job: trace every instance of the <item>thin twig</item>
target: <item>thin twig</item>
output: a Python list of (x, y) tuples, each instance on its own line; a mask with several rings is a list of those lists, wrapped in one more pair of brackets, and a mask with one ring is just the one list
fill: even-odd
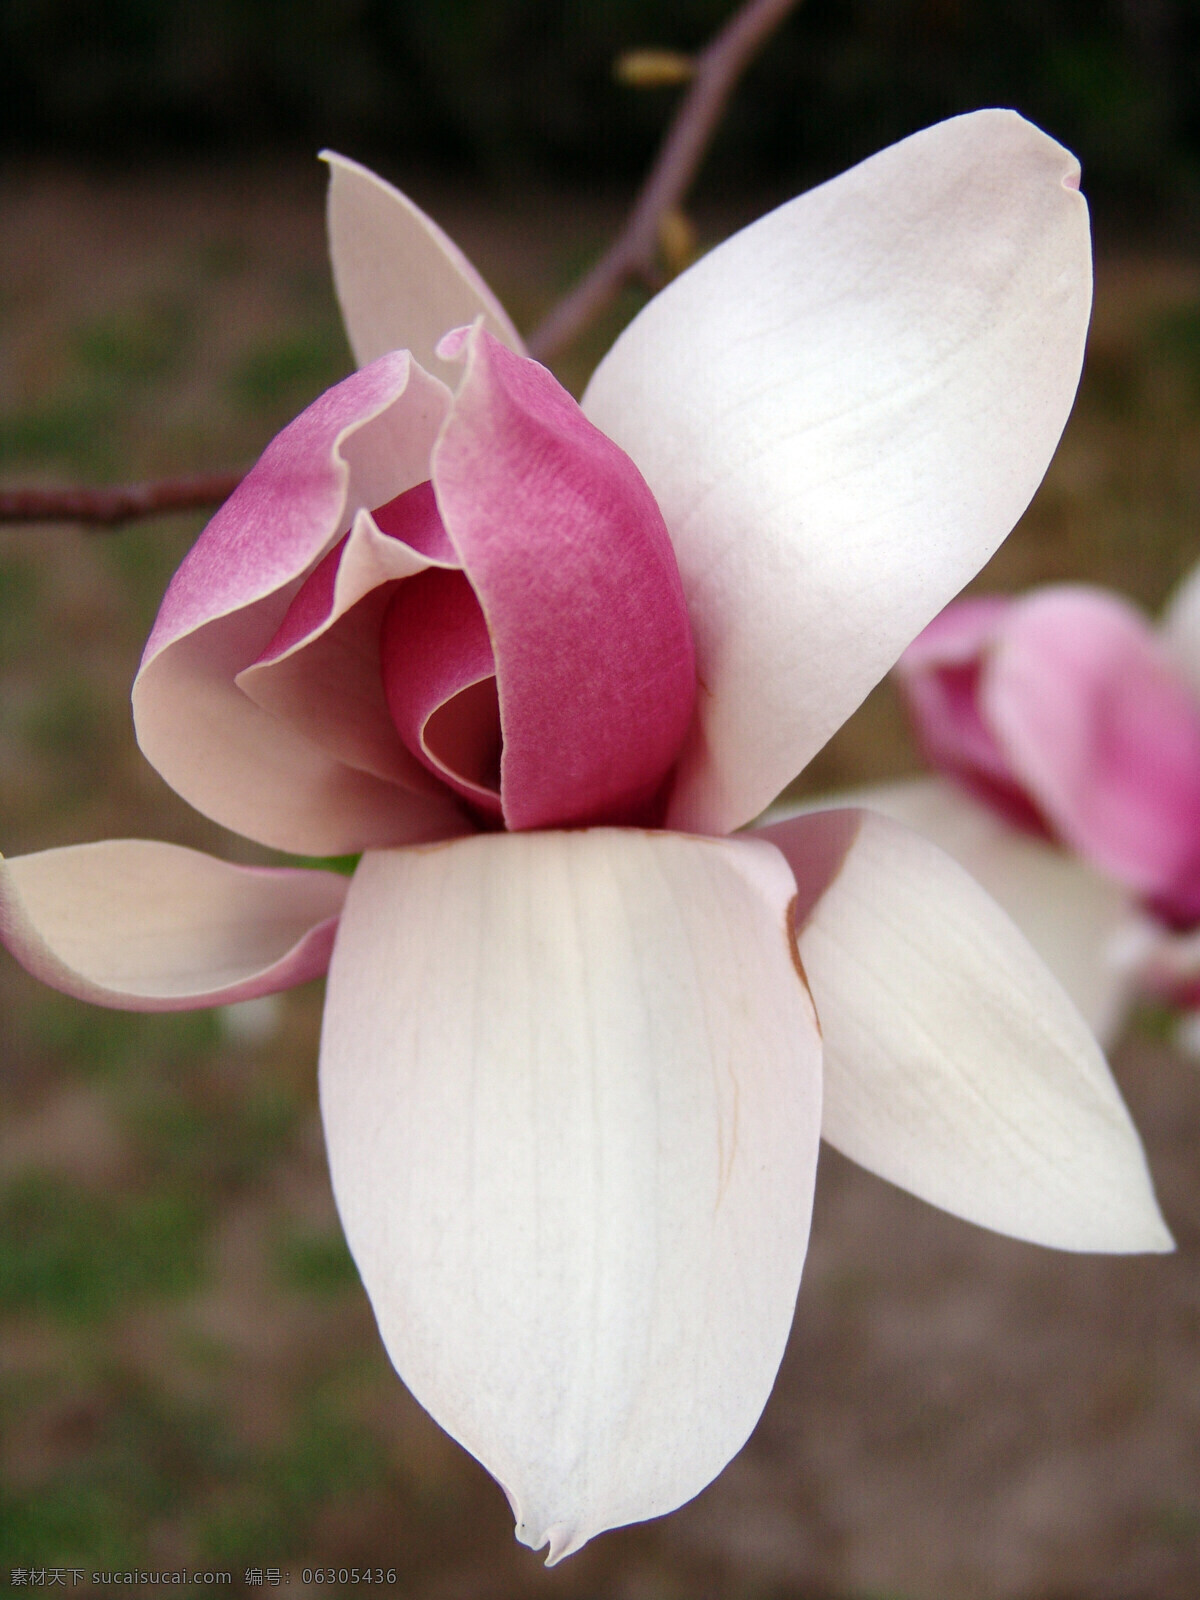
[(694, 179), (736, 83), (760, 48), (796, 6), (799, 0), (747, 0), (698, 57), (692, 85), (683, 100), (625, 226), (605, 254), (580, 283), (549, 314), (527, 341), (529, 350), (543, 360), (569, 344), (608, 306), (628, 281), (653, 275), (661, 218), (681, 202)]
[[(600, 314), (627, 282), (639, 278), (654, 282), (660, 226), (665, 215), (680, 205), (697, 173), (735, 85), (757, 52), (800, 0), (747, 0), (696, 59), (694, 76), (627, 221), (611, 247), (575, 289), (553, 309), (527, 342), (531, 352), (542, 360), (570, 343)], [(215, 474), (107, 488), (23, 488), (0, 490), (0, 524), (67, 521), (108, 528), (154, 514), (211, 509), (221, 504), (239, 483), (239, 474)]]
[(71, 521), (114, 527), (130, 520), (162, 513), (209, 509), (220, 505), (241, 482), (241, 473), (220, 473), (112, 487), (23, 488), (0, 490), (0, 522), (48, 522)]

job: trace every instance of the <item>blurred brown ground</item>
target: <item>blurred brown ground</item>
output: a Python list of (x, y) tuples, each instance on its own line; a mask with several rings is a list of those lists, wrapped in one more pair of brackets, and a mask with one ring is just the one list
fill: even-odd
[[(0, 1580), (13, 1568), (227, 1567), (242, 1593), (247, 1569), (290, 1571), (290, 1592), (365, 1592), (360, 1585), (305, 1583), (305, 1567), (395, 1568), (394, 1592), (430, 1600), (531, 1596), (739, 1600), (1195, 1600), (1200, 1594), (1200, 1066), (1135, 1028), (1115, 1057), (1181, 1249), (1173, 1259), (1109, 1260), (1058, 1255), (991, 1236), (930, 1209), (825, 1152), (811, 1248), (789, 1354), (761, 1424), (743, 1453), (704, 1495), (671, 1518), (605, 1536), (550, 1574), (514, 1545), (502, 1494), (418, 1409), (389, 1370), (336, 1228), (315, 1108), (316, 986), (286, 997), (273, 1035), (248, 1038), (209, 1015), (171, 1020), (102, 1013), (42, 991), (7, 959), (0, 968)], [(324, 265), (320, 173), (315, 167), (177, 171), (106, 183), (44, 168), (0, 179), (0, 474), (10, 482), (98, 481), (247, 465), (279, 425), (348, 366)], [(109, 835), (163, 837), (245, 860), (266, 856), (187, 810), (138, 756), (128, 716), (127, 690), (162, 588), (200, 523), (177, 518), (104, 535), (57, 527), (0, 530), (0, 842), (9, 853)], [(1036, 504), (978, 586), (1010, 588), (1071, 576), (1121, 587), (1152, 608), (1200, 554), (1200, 261), (1128, 254), (1101, 262), (1090, 362), (1079, 407)], [(469, 252), (526, 327), (567, 283), (616, 224), (619, 205), (554, 194), (484, 199), (415, 176), (411, 189)], [(877, 692), (806, 778), (813, 792), (914, 769), (916, 762), (886, 688)], [(577, 390), (616, 321), (559, 370)], [(751, 199), (700, 221), (709, 241), (762, 207)]]

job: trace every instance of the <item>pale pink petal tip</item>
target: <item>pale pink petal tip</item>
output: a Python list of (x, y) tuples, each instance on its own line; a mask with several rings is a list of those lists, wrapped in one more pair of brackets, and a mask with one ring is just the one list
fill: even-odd
[(365, 167), (327, 150), (322, 157), (329, 163), (328, 230), (335, 286), (350, 342), (360, 367), (387, 351), (407, 348), (429, 371), (438, 371), (436, 345), (446, 330), (482, 317), (493, 334), (515, 351), (523, 348), (519, 334), (486, 282), (452, 240), (408, 198)]
[(471, 325), (450, 330), (438, 343), (436, 352), (440, 359), (447, 361), (457, 361), (461, 358), (472, 331)]
[(924, 667), (975, 663), (995, 639), (999, 626), (1015, 602), (1005, 596), (987, 595), (969, 597), (951, 602), (927, 625), (902, 654), (896, 670), (902, 674)]
[(52, 987), (92, 1003), (127, 1010), (174, 1011), (229, 1004), (286, 989), (325, 972), (349, 880), (323, 871), (239, 867), (185, 848), (154, 841), (116, 840), (56, 849), (0, 862), (0, 940), (29, 972)]

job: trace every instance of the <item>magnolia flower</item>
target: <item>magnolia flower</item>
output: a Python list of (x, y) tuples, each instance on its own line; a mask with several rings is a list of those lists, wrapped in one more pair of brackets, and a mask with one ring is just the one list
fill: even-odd
[(1200, 569), (1180, 589), (1157, 632), (1128, 601), (1096, 588), (1049, 586), (1018, 599), (991, 597), (955, 602), (930, 624), (899, 660), (896, 673), (924, 754), (952, 783), (926, 780), (873, 792), (869, 802), (919, 828), (966, 864), (1007, 907), (1057, 973), (1102, 1038), (1114, 1037), (1138, 988), (1185, 1007), (1200, 999)]
[(335, 279), (359, 369), (281, 433), (201, 537), (170, 585), (133, 688), (138, 740), (157, 770), (200, 811), (266, 845), (311, 855), (365, 851), (350, 882), (316, 870), (235, 868), (162, 843), (101, 842), (10, 861), (0, 885), (3, 938), (31, 972), (85, 999), (152, 1010), (225, 1002), (299, 983), (331, 962), (321, 1049), (322, 1109), (337, 1204), (389, 1353), (413, 1393), (505, 1486), (521, 1539), (557, 1560), (603, 1529), (667, 1512), (703, 1489), (746, 1440), (769, 1394), (790, 1327), (809, 1228), (819, 1138), (957, 1214), (1030, 1240), (1083, 1251), (1169, 1249), (1135, 1132), (1089, 1031), (1024, 939), (962, 869), (914, 833), (867, 812), (836, 811), (741, 834), (1006, 535), (1044, 473), (1077, 387), (1090, 298), (1089, 231), (1074, 158), (1013, 113), (993, 110), (930, 128), (760, 220), (683, 273), (638, 316), (598, 368), (580, 407), (522, 351), (518, 335), (475, 269), (415, 206), (363, 169), (333, 156), (330, 216)]

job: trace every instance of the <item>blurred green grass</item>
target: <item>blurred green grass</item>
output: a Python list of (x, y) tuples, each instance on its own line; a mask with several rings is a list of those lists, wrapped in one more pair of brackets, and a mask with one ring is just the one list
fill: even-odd
[(288, 418), (299, 410), (316, 394), (344, 375), (345, 361), (344, 340), (339, 328), (322, 326), (265, 341), (250, 349), (236, 364), (230, 376), (230, 391), (236, 403), (253, 416), (267, 411), (283, 411)]
[(68, 1323), (91, 1323), (140, 1298), (179, 1294), (196, 1286), (201, 1277), (199, 1245), (207, 1218), (190, 1195), (159, 1189), (143, 1194), (124, 1192), (118, 1195), (56, 1179), (47, 1174), (31, 1173), (0, 1190), (0, 1315), (30, 1312)]

